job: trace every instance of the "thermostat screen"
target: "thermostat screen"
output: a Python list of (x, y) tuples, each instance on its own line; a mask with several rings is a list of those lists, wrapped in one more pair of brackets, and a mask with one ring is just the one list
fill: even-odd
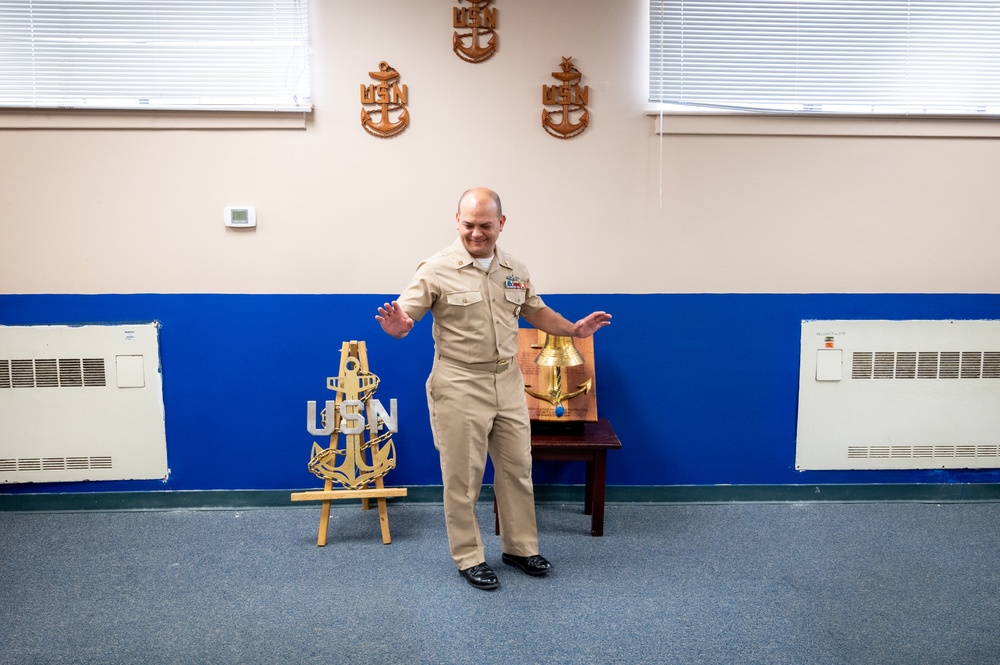
[(233, 222), (245, 222), (248, 220), (247, 211), (246, 209), (233, 209), (231, 215)]

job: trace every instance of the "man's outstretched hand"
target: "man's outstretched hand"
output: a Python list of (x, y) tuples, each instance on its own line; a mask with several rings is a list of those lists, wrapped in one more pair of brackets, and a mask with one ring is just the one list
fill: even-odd
[(405, 313), (395, 300), (391, 303), (385, 303), (378, 309), (378, 313), (375, 318), (386, 333), (395, 338), (400, 338), (405, 337), (414, 326), (414, 320)]
[(574, 336), (581, 338), (588, 337), (594, 334), (597, 330), (611, 324), (611, 315), (603, 311), (597, 311), (577, 321), (574, 325)]

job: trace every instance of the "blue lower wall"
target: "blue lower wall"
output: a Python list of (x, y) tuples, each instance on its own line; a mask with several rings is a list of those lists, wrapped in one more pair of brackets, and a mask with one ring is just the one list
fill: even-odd
[[(371, 369), (381, 377), (379, 400), (398, 399), (400, 432), (395, 436), (398, 466), (387, 478), (388, 485), (440, 485), (440, 471), (429, 428), (423, 386), (433, 358), (429, 318), (402, 341), (385, 336), (374, 319), (376, 307), (393, 295), (282, 295), (140, 294), (132, 295), (0, 295), (0, 325), (109, 323), (159, 321), (170, 478), (166, 480), (0, 485), (0, 493), (170, 490), (293, 489), (320, 486), (306, 468), (314, 438), (305, 429), (305, 402), (331, 399), (325, 379), (338, 373), (341, 342), (353, 339), (366, 341)], [(1000, 482), (1000, 470), (798, 472), (794, 468), (800, 323), (804, 319), (1000, 319), (1000, 295), (934, 294), (615, 294), (546, 296), (547, 303), (573, 320), (597, 308), (612, 312), (615, 322), (595, 337), (598, 412), (612, 421), (624, 448), (608, 456), (608, 482), (612, 485), (775, 485)], [(581, 464), (540, 463), (536, 469), (536, 483), (573, 484), (584, 480)]]

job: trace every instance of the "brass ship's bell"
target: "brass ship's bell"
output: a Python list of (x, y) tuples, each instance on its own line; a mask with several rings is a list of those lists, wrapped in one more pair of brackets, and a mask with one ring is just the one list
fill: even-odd
[(574, 345), (572, 337), (551, 335), (546, 334), (545, 340), (537, 357), (535, 363), (541, 366), (558, 367), (584, 365), (584, 359)]
[[(548, 393), (539, 393), (526, 386), (525, 391), (531, 396), (548, 402), (553, 405), (555, 416), (560, 417), (566, 413), (565, 401), (589, 391), (593, 382), (589, 379), (576, 390), (568, 393), (563, 393), (563, 386), (562, 367), (583, 365), (586, 361), (576, 348), (571, 337), (546, 334), (545, 340), (535, 361), (540, 366), (552, 367)], [(536, 344), (531, 348), (538, 348)]]

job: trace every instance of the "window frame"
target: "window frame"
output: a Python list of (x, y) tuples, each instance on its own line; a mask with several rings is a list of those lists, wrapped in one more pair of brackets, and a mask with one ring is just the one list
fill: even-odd
[[(66, 8), (51, 0), (0, 1), (0, 11), (10, 11), (8, 19), (23, 18), (35, 21), (27, 30), (0, 31), (0, 50), (8, 60), (9, 85), (0, 91), (0, 128), (220, 128), (304, 128), (313, 108), (311, 87), (308, 0), (288, 0), (284, 9), (275, 9), (270, 1), (250, 0), (219, 2), (158, 2), (92, 3), (77, 5), (83, 12), (62, 18)], [(122, 21), (102, 21), (110, 10), (118, 11)], [(204, 73), (209, 67), (219, 79), (206, 79)], [(23, 56), (27, 61), (19, 67), (14, 58)], [(18, 88), (16, 76), (29, 83)]]
[[(667, 9), (674, 11), (677, 5), (716, 5), (712, 11), (719, 11), (732, 2), (720, 1), (712, 2), (685, 0), (649, 0), (648, 99), (652, 109), (650, 114), (661, 118), (688, 119), (681, 122), (671, 121), (669, 127), (681, 125), (688, 131), (697, 131), (697, 126), (705, 126), (696, 118), (743, 118), (728, 124), (732, 127), (727, 133), (757, 128), (750, 133), (808, 133), (852, 135), (938, 135), (941, 126), (950, 127), (945, 133), (961, 136), (995, 136), (997, 132), (990, 125), (1000, 118), (1000, 102), (996, 105), (990, 104), (991, 113), (958, 113), (869, 111), (854, 113), (816, 110), (811, 108), (786, 109), (746, 108), (747, 104), (711, 104), (709, 97), (691, 100), (691, 104), (672, 104), (664, 101), (663, 86), (657, 82), (657, 75), (662, 82), (668, 68), (664, 61), (669, 55), (663, 42), (665, 31), (658, 21)], [(773, 7), (797, 4), (777, 0), (757, 0), (756, 5)], [(1000, 98), (996, 93), (1000, 86), (993, 85), (980, 100), (991, 102)], [(697, 47), (704, 49), (711, 37), (704, 37), (699, 31)], [(979, 1), (979, 5), (991, 5), (1000, 15), (1000, 2)], [(913, 128), (900, 130), (897, 126), (902, 119)], [(997, 61), (992, 58), (984, 62), (991, 68), (997, 68)], [(718, 78), (720, 89), (725, 87), (725, 71)], [(868, 129), (861, 128), (863, 118), (871, 121)], [(776, 68), (788, 66), (778, 57)], [(799, 121), (798, 128), (791, 131), (792, 121)], [(675, 133), (664, 124), (663, 133)], [(992, 28), (1000, 32), (1000, 19)], [(769, 118), (760, 122), (745, 118)], [(745, 0), (739, 4), (745, 8), (750, 4)], [(875, 3), (866, 2), (866, 11)], [(704, 60), (697, 60), (696, 65), (703, 66)], [(823, 6), (832, 6), (837, 3), (825, 2)], [(900, 4), (890, 0), (886, 4)], [(741, 13), (740, 20), (746, 19)]]

